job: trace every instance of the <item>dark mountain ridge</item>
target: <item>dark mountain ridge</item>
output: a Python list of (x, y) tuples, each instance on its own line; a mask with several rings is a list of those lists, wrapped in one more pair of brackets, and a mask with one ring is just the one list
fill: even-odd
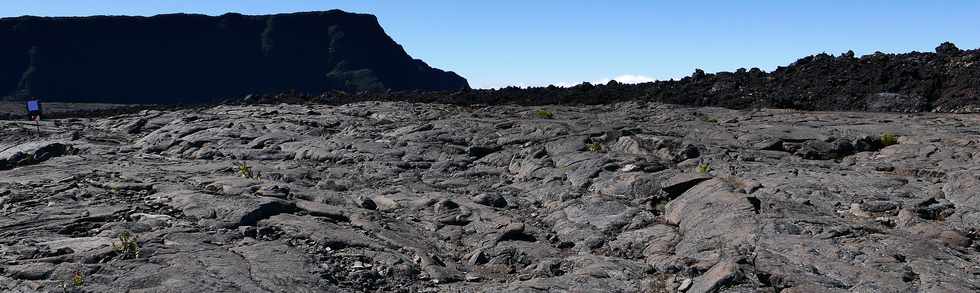
[(348, 94), (333, 92), (318, 96), (300, 97), (285, 95), (264, 97), (252, 101), (311, 101), (323, 103), (343, 103), (367, 100), (390, 100), (463, 104), (512, 104), (533, 105), (556, 104), (600, 104), (631, 100), (643, 100), (694, 106), (718, 106), (736, 109), (757, 108), (783, 108), (807, 110), (869, 111), (888, 112), (980, 112), (980, 50), (961, 50), (951, 43), (943, 43), (933, 52), (915, 52), (899, 54), (876, 53), (858, 57), (849, 52), (836, 56), (821, 54), (805, 57), (787, 66), (768, 72), (758, 69), (739, 69), (733, 72), (706, 73), (698, 69), (690, 76), (681, 79), (637, 84), (622, 84), (614, 81), (597, 85), (586, 83), (570, 87), (534, 87), (526, 88), (510, 87), (499, 89), (458, 91), (441, 93), (414, 91), (378, 94), (374, 93)]
[(754, 68), (710, 74), (699, 70), (682, 79), (630, 85), (613, 82), (602, 85), (582, 84), (568, 88), (556, 87), (507, 88), (492, 90), (471, 90), (464, 78), (429, 66), (411, 57), (385, 33), (375, 16), (334, 11), (254, 16), (230, 14), (215, 16), (175, 14), (146, 17), (112, 16), (76, 17), (21, 17), (0, 19), (0, 94), (0, 98), (16, 100), (34, 96), (50, 101), (165, 104), (227, 102), (249, 97), (246, 102), (298, 102), (343, 103), (367, 100), (389, 100), (467, 104), (598, 104), (629, 100), (645, 100), (693, 106), (718, 106), (738, 109), (767, 107), (815, 110), (914, 112), (980, 112), (980, 50), (961, 50), (951, 43), (942, 43), (935, 51), (894, 54), (876, 53), (859, 57), (850, 52), (839, 55), (816, 54), (769, 72)]
[(299, 92), (413, 90), (453, 90), (469, 88), (467, 81), (454, 73), (432, 68), (420, 60), (413, 59), (385, 33), (374, 15), (332, 11), (254, 16), (227, 14), (217, 17), (188, 14), (172, 14), (147, 17), (119, 16), (69, 17), (21, 17), (0, 19), (0, 65), (0, 96), (15, 100), (37, 95), (49, 101), (67, 101), (142, 103), (193, 103), (212, 102), (220, 98), (256, 93)]

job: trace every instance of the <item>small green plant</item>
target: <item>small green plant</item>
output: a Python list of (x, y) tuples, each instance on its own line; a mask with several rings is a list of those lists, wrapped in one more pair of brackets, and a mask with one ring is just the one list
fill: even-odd
[(80, 292), (80, 288), (84, 285), (84, 278), (82, 273), (76, 271), (73, 274), (71, 279), (62, 283), (58, 285), (62, 292), (68, 293), (71, 292)]
[(708, 116), (702, 116), (702, 120), (705, 122), (712, 123), (717, 123), (719, 122), (716, 118)]
[(885, 133), (881, 134), (880, 139), (880, 143), (884, 146), (888, 146), (898, 144), (897, 137), (897, 136), (891, 133)]
[(141, 254), (138, 237), (124, 230), (118, 237), (119, 243), (112, 242), (112, 249), (124, 259), (132, 259), (139, 258)]
[(74, 272), (73, 275), (72, 280), (72, 284), (76, 287), (80, 287), (84, 285), (84, 277), (82, 273), (80, 272)]
[(239, 175), (245, 178), (253, 179), (257, 179), (259, 177), (254, 174), (251, 166), (244, 162), (241, 162), (241, 163), (237, 165)]
[(591, 152), (601, 152), (603, 149), (602, 145), (598, 143), (589, 143), (586, 145), (586, 149)]
[(695, 170), (698, 174), (708, 174), (712, 169), (710, 165), (710, 163), (705, 163), (707, 162), (703, 163), (698, 164), (698, 165)]
[(535, 116), (542, 119), (552, 119), (554, 118), (554, 114), (552, 112), (548, 111), (541, 109), (543, 110), (536, 110), (534, 113)]

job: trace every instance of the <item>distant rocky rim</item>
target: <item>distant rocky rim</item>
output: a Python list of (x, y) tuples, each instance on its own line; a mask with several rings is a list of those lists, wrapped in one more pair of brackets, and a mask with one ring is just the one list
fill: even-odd
[[(962, 50), (946, 41), (932, 51), (891, 54), (878, 52), (858, 57), (851, 51), (835, 56), (824, 53), (808, 56), (769, 72), (754, 68), (709, 74), (697, 68), (692, 75), (681, 79), (627, 85), (612, 81), (606, 84), (585, 83), (570, 87), (544, 87), (488, 89), (470, 89), (466, 80), (455, 73), (432, 68), (409, 55), (383, 31), (375, 16), (333, 10), (261, 16), (172, 14), (149, 17), (100, 16), (88, 17), (34, 17), (0, 18), (0, 38), (6, 41), (0, 48), (0, 64), (11, 64), (0, 69), (0, 99), (19, 100), (39, 96), (43, 101), (186, 105), (295, 103), (300, 104), (344, 104), (366, 101), (397, 101), (470, 105), (577, 105), (608, 104), (625, 101), (647, 101), (696, 107), (713, 106), (735, 109), (778, 108), (815, 111), (920, 112), (980, 113), (980, 49)], [(174, 47), (165, 51), (154, 51), (162, 41)], [(78, 60), (90, 60), (84, 65), (73, 64)], [(109, 110), (95, 115), (112, 114)]]
[(321, 94), (303, 94), (255, 95), (226, 100), (231, 103), (316, 103), (339, 104), (363, 101), (399, 101), (478, 105), (516, 104), (520, 105), (579, 104), (605, 104), (633, 100), (642, 100), (691, 106), (717, 106), (735, 109), (776, 108), (807, 110), (891, 112), (941, 112), (964, 113), (980, 111), (980, 50), (961, 50), (949, 42), (939, 45), (934, 52), (916, 52), (897, 54), (876, 53), (857, 57), (850, 51), (835, 57), (824, 53), (805, 57), (787, 66), (782, 66), (771, 72), (766, 72), (756, 68), (710, 74), (698, 69), (690, 76), (678, 80), (660, 81), (637, 84), (623, 84), (615, 81), (596, 85), (585, 83), (570, 87), (508, 87), (500, 89), (478, 89), (455, 91), (425, 91), (351, 92), (334, 91)]

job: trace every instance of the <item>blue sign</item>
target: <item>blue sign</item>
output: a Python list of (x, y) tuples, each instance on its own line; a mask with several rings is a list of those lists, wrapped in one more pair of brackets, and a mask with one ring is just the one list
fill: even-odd
[(31, 101), (27, 101), (27, 104), (28, 112), (39, 112), (40, 110), (40, 102), (37, 100), (29, 100)]

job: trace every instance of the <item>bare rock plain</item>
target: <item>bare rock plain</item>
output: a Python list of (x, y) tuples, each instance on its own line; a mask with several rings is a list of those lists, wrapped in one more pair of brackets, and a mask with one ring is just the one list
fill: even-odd
[(693, 108), (633, 101), (600, 106), (477, 107), (391, 102), (366, 102), (340, 106), (302, 105), (230, 106), (43, 121), (39, 139), (28, 121), (0, 121), (0, 292), (769, 292), (974, 292), (980, 290), (980, 256), (976, 231), (980, 224), (980, 116), (969, 114), (906, 114)]

